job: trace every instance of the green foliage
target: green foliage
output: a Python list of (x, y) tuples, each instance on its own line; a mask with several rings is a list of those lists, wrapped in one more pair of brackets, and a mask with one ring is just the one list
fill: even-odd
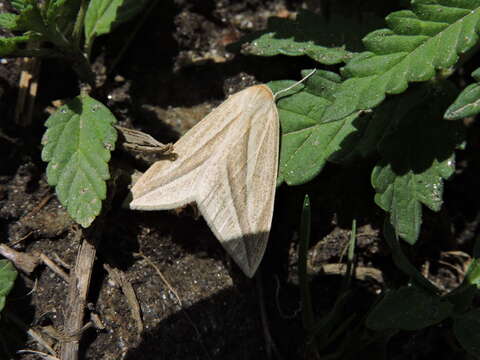
[(480, 113), (480, 68), (472, 72), (472, 76), (478, 82), (468, 86), (460, 93), (455, 101), (447, 110), (444, 115), (446, 119), (455, 120), (465, 118), (463, 117), (473, 116)]
[(418, 330), (441, 322), (452, 314), (453, 305), (439, 296), (430, 294), (415, 286), (406, 286), (396, 290), (392, 290), (388, 291), (382, 300), (376, 305), (367, 318), (366, 322), (366, 326), (371, 329), (381, 331), (390, 329), (411, 330)]
[(83, 226), (88, 227), (101, 210), (101, 200), (106, 198), (106, 181), (109, 177), (108, 161), (110, 160), (110, 152), (114, 149), (117, 133), (113, 126), (116, 120), (109, 110), (102, 104), (89, 96), (79, 96), (58, 109), (46, 122), (47, 130), (42, 140), (43, 148), (42, 159), (48, 162), (47, 175), (49, 184), (56, 187), (57, 196), (74, 220)]
[(3, 56), (9, 54), (13, 52), (17, 49), (17, 45), (21, 43), (27, 42), (30, 38), (31, 37), (25, 35), (23, 36), (14, 37), (6, 38), (0, 38), (0, 56)]
[(327, 121), (338, 120), (360, 109), (370, 109), (382, 102), (387, 94), (398, 94), (406, 90), (410, 81), (426, 81), (434, 78), (436, 70), (448, 69), (458, 61), (459, 55), (471, 49), (478, 41), (477, 29), (480, 21), (480, 0), (467, 1), (447, 0), (443, 1), (421, 0), (412, 0), (412, 9), (391, 13), (386, 19), (389, 28), (375, 31), (366, 36), (363, 41), (367, 50), (354, 56), (347, 64), (342, 73), (347, 79), (337, 91), (336, 100), (328, 110)]
[(443, 179), (449, 178), (455, 170), (454, 153), (456, 148), (463, 140), (461, 123), (442, 120), (443, 109), (437, 104), (447, 102), (451, 99), (447, 86), (436, 88), (421, 87), (412, 91), (399, 102), (398, 110), (394, 117), (390, 119), (388, 129), (379, 143), (378, 148), (382, 158), (372, 172), (372, 184), (376, 191), (375, 201), (379, 206), (390, 214), (390, 220), (398, 235), (410, 243), (415, 243), (419, 235), (422, 218), (422, 203), (434, 211), (439, 211), (442, 205), (443, 185)]
[(121, 23), (129, 20), (140, 12), (148, 2), (147, 0), (91, 0), (87, 9), (84, 28), (86, 41), (86, 48), (89, 48), (96, 37), (110, 32)]
[[(352, 123), (358, 117), (358, 113), (336, 122), (326, 123), (322, 122), (324, 112), (333, 101), (333, 95), (340, 83), (340, 77), (335, 73), (323, 71), (318, 71), (305, 82), (303, 91), (296, 90), (302, 88), (296, 88), (288, 93), (281, 95), (277, 103), (282, 131), (279, 176), (279, 183), (284, 181), (290, 185), (298, 185), (308, 181), (321, 171), (327, 160), (340, 149), (345, 138), (356, 130)], [(268, 84), (274, 92), (287, 87), (293, 82), (277, 81)], [(312, 70), (305, 70), (302, 74), (307, 75)]]
[[(14, 1), (12, 4), (20, 13), (19, 15), (4, 13), (0, 19), (0, 27), (6, 28), (13, 31), (22, 32), (21, 36), (12, 37), (8, 38), (4, 37), (0, 37), (1, 56), (11, 55), (12, 56), (27, 54), (20, 49), (17, 45), (23, 42), (26, 43), (30, 42), (33, 53), (44, 50), (43, 54), (53, 55), (54, 51), (47, 48), (40, 48), (37, 44), (38, 40), (47, 41), (61, 47), (65, 47), (65, 40), (60, 33), (57, 32), (54, 25), (48, 23), (46, 18), (42, 15), (42, 10), (35, 0)], [(11, 46), (6, 46), (7, 43)]]
[(0, 312), (2, 311), (5, 305), (6, 297), (9, 293), (12, 288), (17, 275), (17, 272), (13, 265), (8, 260), (2, 259), (4, 260), (0, 260)]
[(81, 5), (81, 0), (50, 0), (48, 6), (43, 13), (47, 23), (56, 27), (62, 33), (67, 37), (70, 38), (72, 34), (74, 24), (78, 14), (82, 12)]
[(16, 26), (18, 18), (18, 16), (14, 14), (10, 13), (0, 13), (0, 27), (12, 30), (14, 30)]
[(23, 11), (25, 8), (31, 4), (32, 4), (32, 1), (30, 0), (11, 0), (11, 5), (16, 9), (19, 11)]
[[(411, 243), (415, 243), (419, 234), (422, 217), (422, 203), (436, 212), (442, 205), (443, 182), (454, 172), (454, 149), (461, 141), (460, 124), (441, 121), (442, 114), (441, 104), (449, 104), (453, 100), (446, 95), (439, 101), (442, 91), (436, 94), (437, 98), (428, 100), (414, 89), (406, 98), (397, 98), (369, 113), (370, 109), (379, 105), (387, 94), (399, 94), (406, 90), (408, 83), (431, 80), (438, 70), (447, 70), (457, 62), (459, 55), (471, 49), (478, 40), (477, 29), (480, 22), (480, 1), (460, 2), (452, 0), (439, 1), (413, 0), (410, 9), (391, 13), (386, 19), (388, 28), (373, 31), (363, 39), (366, 51), (343, 59), (348, 62), (342, 70), (343, 77), (330, 73), (320, 72), (307, 81), (304, 88), (287, 97), (281, 97), (278, 102), (282, 131), (279, 182), (295, 185), (308, 182), (321, 171), (327, 162), (343, 162), (378, 152), (382, 158), (372, 173), (372, 183), (377, 193), (374, 201), (390, 214), (390, 219), (398, 235)], [(290, 54), (282, 48), (289, 40), (289, 47), (297, 50), (289, 55), (301, 55), (301, 41), (296, 42), (297, 37), (280, 35), (280, 24), (277, 31), (268, 31), (255, 41), (263, 46), (259, 48), (265, 52)], [(276, 91), (289, 82), (275, 82), (270, 85)], [(471, 109), (475, 105), (476, 94), (469, 97)], [(448, 95), (451, 86), (438, 83)], [(299, 18), (302, 24), (308, 23), (305, 19)], [(283, 39), (282, 46), (278, 45), (279, 39)], [(430, 100), (432, 106), (424, 106)], [(266, 41), (276, 36), (277, 40)]]
[(361, 18), (347, 18), (337, 13), (333, 13), (329, 17), (321, 16), (305, 10), (300, 10), (295, 20), (273, 17), (268, 20), (267, 29), (250, 35), (242, 39), (237, 45), (242, 45), (242, 52), (252, 55), (263, 56), (285, 55), (292, 56), (300, 56), (305, 55), (322, 64), (330, 65), (344, 62), (353, 56), (353, 52), (361, 49), (360, 37), (381, 24), (381, 21), (370, 14), (366, 14)]

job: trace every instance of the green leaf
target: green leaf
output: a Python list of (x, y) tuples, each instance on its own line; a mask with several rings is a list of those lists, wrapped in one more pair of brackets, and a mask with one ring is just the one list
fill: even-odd
[(87, 46), (92, 43), (95, 37), (111, 32), (113, 29), (121, 23), (129, 20), (140, 12), (148, 2), (148, 0), (91, 0), (87, 9), (85, 17), (85, 22), (84, 27)]
[(17, 275), (17, 272), (13, 265), (8, 260), (2, 259), (4, 260), (0, 260), (0, 311), (2, 311), (5, 305), (6, 297), (9, 293), (12, 288)]
[[(336, 122), (322, 123), (323, 116), (326, 108), (330, 105), (333, 100), (334, 94), (340, 82), (340, 77), (335, 73), (323, 71), (318, 71), (305, 82), (304, 88), (297, 87), (279, 97), (277, 104), (282, 130), (280, 158), (280, 165), (278, 183), (285, 182), (290, 185), (295, 185), (305, 183), (318, 174), (329, 159), (334, 160), (335, 154), (341, 150), (342, 146), (347, 146), (343, 142), (346, 137), (357, 130), (353, 123), (359, 114), (355, 114)], [(286, 88), (294, 82), (289, 81), (276, 81), (268, 84), (274, 92)], [(302, 74), (307, 75), (311, 70), (304, 70)]]
[(49, 5), (47, 10), (46, 8), (46, 17), (48, 25), (55, 25), (65, 33), (65, 29), (68, 27), (72, 27), (76, 20), (77, 15), (80, 9), (81, 0), (50, 0)]
[(473, 72), (472, 75), (477, 81), (477, 83), (467, 86), (459, 95), (452, 105), (446, 110), (444, 117), (450, 120), (455, 120), (475, 115), (480, 113), (480, 68), (479, 68)]
[(367, 317), (366, 326), (373, 330), (382, 331), (390, 329), (395, 329), (411, 331), (418, 330), (441, 322), (452, 314), (453, 305), (436, 295), (430, 294), (414, 286), (406, 286), (396, 290), (387, 291), (384, 298), (377, 304)]
[(406, 90), (409, 82), (427, 81), (433, 78), (437, 70), (450, 68), (458, 61), (459, 55), (471, 49), (478, 41), (478, 31), (480, 20), (480, 0), (465, 1), (453, 0), (412, 0), (412, 9), (394, 12), (386, 18), (389, 28), (374, 31), (363, 39), (367, 51), (354, 56), (343, 69), (342, 74), (349, 78), (340, 85), (337, 91), (335, 100), (326, 112), (323, 121), (332, 121), (344, 118), (356, 111), (370, 109), (382, 102), (387, 94), (399, 94)]
[(29, 31), (33, 31), (43, 35), (47, 33), (47, 27), (42, 16), (41, 12), (36, 3), (33, 3), (29, 5), (24, 7), (21, 11), (19, 17), (18, 15), (16, 30)]
[(101, 210), (101, 201), (106, 198), (106, 181), (109, 177), (108, 161), (110, 160), (110, 152), (114, 149), (117, 133), (113, 126), (116, 120), (112, 113), (103, 104), (88, 96), (79, 96), (58, 109), (46, 122), (47, 130), (42, 140), (43, 148), (42, 159), (48, 162), (47, 175), (49, 184), (56, 187), (57, 196), (74, 220), (84, 227), (88, 227)]
[(419, 234), (422, 217), (422, 203), (434, 211), (439, 211), (442, 204), (443, 180), (448, 178), (454, 173), (454, 150), (463, 140), (463, 128), (461, 123), (442, 120), (442, 109), (437, 104), (449, 103), (450, 96), (444, 91), (431, 91), (426, 87), (422, 87), (414, 91), (410, 92), (405, 101), (410, 103), (392, 119), (390, 129), (385, 135), (379, 145), (379, 151), (382, 158), (372, 172), (372, 184), (376, 192), (375, 201), (382, 209), (390, 213), (390, 222), (394, 226), (396, 234), (412, 244), (416, 242)]
[(365, 28), (359, 29), (360, 24), (336, 14), (329, 19), (305, 10), (300, 10), (295, 20), (273, 17), (268, 20), (267, 29), (247, 36), (233, 46), (242, 45), (242, 52), (252, 55), (263, 56), (272, 56), (281, 54), (291, 56), (308, 56), (320, 63), (331, 65), (343, 62), (353, 55), (345, 49), (361, 50), (361, 45), (358, 41), (358, 32), (366, 33)]
[(476, 358), (480, 358), (480, 309), (476, 309), (455, 318), (454, 323), (454, 332), (459, 342), (465, 350)]
[(8, 37), (0, 37), (0, 56), (4, 56), (9, 55), (13, 53), (17, 50), (17, 46), (18, 44), (26, 42), (30, 40), (30, 36), (24, 35), (26, 36)]
[(11, 5), (16, 9), (19, 11), (21, 11), (25, 9), (28, 6), (32, 4), (32, 0), (11, 0)]
[(0, 28), (4, 28), (12, 30), (15, 30), (17, 25), (18, 15), (17, 15), (10, 13), (1, 13), (0, 16)]
[(364, 34), (377, 27), (383, 22), (372, 14), (367, 13), (355, 18), (347, 18), (336, 12), (329, 17), (323, 16), (304, 10), (300, 10), (295, 20), (273, 17), (268, 20), (267, 29), (247, 36), (233, 46), (242, 45), (242, 52), (252, 55), (263, 56), (285, 55), (292, 56), (301, 56), (305, 55), (320, 63), (329, 65), (341, 63), (353, 56), (352, 51), (360, 51), (362, 46), (358, 39), (360, 34)]

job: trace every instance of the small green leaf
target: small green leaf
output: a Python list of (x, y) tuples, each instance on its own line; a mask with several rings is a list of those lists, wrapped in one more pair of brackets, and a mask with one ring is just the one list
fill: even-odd
[(47, 28), (43, 18), (40, 10), (36, 2), (29, 1), (30, 4), (26, 6), (21, 10), (17, 20), (16, 30), (28, 31), (32, 31), (36, 32), (40, 34), (47, 34)]
[(24, 35), (26, 36), (8, 37), (0, 37), (0, 56), (4, 56), (9, 55), (13, 53), (17, 50), (17, 46), (18, 44), (26, 42), (30, 40), (30, 36)]
[(476, 358), (480, 358), (480, 309), (476, 309), (455, 318), (454, 323), (454, 332), (459, 342), (466, 351), (470, 354)]
[(373, 330), (382, 331), (390, 329), (395, 329), (411, 331), (421, 329), (439, 323), (451, 315), (454, 306), (437, 295), (430, 294), (414, 286), (407, 286), (396, 290), (391, 290), (387, 292), (385, 296), (374, 308), (367, 317), (366, 326)]
[[(357, 130), (353, 123), (359, 114), (354, 114), (340, 121), (328, 123), (321, 123), (326, 108), (331, 104), (340, 79), (337, 74), (325, 71), (318, 71), (305, 82), (303, 91), (301, 87), (292, 89), (289, 93), (281, 95), (277, 103), (281, 125), (282, 134), (281, 141), (279, 178), (278, 183), (285, 182), (290, 185), (295, 185), (305, 183), (318, 174), (328, 159), (332, 160), (345, 144), (343, 142), (346, 137)], [(292, 84), (292, 82), (279, 81), (268, 84), (275, 92)], [(310, 70), (304, 70), (302, 74), (307, 75)]]
[(50, 0), (48, 9), (46, 9), (46, 15), (47, 23), (50, 25), (54, 24), (65, 33), (65, 29), (68, 27), (73, 27), (78, 13), (80, 9), (81, 0)]
[(106, 181), (109, 177), (108, 162), (110, 158), (110, 152), (114, 149), (117, 133), (113, 126), (116, 120), (112, 113), (103, 104), (88, 96), (79, 96), (58, 109), (46, 122), (47, 130), (42, 140), (43, 148), (42, 159), (48, 162), (47, 175), (49, 184), (56, 187), (57, 196), (74, 220), (84, 227), (88, 227), (101, 210), (101, 201), (106, 198)]
[(27, 6), (31, 5), (32, 1), (33, 0), (11, 0), (11, 5), (16, 9), (19, 11), (20, 11), (24, 10)]
[(17, 272), (13, 265), (8, 260), (2, 259), (4, 260), (0, 260), (0, 311), (2, 311), (5, 305), (6, 297), (12, 288), (17, 275)]
[(121, 23), (129, 20), (140, 12), (148, 2), (147, 0), (91, 0), (86, 11), (84, 28), (87, 47), (91, 45), (95, 37), (111, 32), (113, 29)]
[(10, 13), (1, 13), (0, 16), (0, 28), (4, 28), (12, 30), (15, 30), (17, 25), (18, 15), (17, 15)]
[(472, 75), (477, 81), (477, 83), (471, 84), (464, 89), (459, 95), (452, 105), (446, 110), (444, 117), (450, 120), (455, 120), (475, 115), (480, 113), (480, 68), (472, 73)]
[(300, 10), (295, 20), (273, 17), (269, 19), (266, 30), (248, 35), (233, 46), (241, 45), (244, 53), (260, 56), (272, 56), (276, 55), (301, 56), (305, 55), (320, 63), (330, 65), (343, 62), (352, 56), (351, 51), (359, 51), (363, 49), (359, 34), (363, 34), (381, 25), (381, 20), (368, 13), (355, 19), (347, 18), (336, 12), (329, 17), (323, 16), (304, 10)]
[(383, 138), (379, 146), (379, 151), (382, 157), (372, 174), (372, 184), (376, 191), (375, 201), (381, 208), (390, 213), (390, 222), (394, 227), (397, 234), (411, 244), (415, 243), (419, 235), (422, 218), (422, 203), (434, 211), (439, 211), (442, 204), (443, 180), (449, 178), (455, 170), (454, 151), (463, 139), (462, 125), (458, 122), (453, 122), (442, 120), (442, 109), (437, 104), (447, 103), (450, 98), (441, 92), (429, 91), (426, 86), (410, 93), (408, 97), (414, 106), (405, 106), (405, 111), (399, 113), (391, 122), (391, 129)]

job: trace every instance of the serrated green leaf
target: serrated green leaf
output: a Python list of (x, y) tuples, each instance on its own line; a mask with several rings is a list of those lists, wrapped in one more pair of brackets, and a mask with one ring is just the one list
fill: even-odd
[(17, 25), (18, 15), (17, 15), (10, 13), (1, 13), (0, 16), (0, 28), (3, 28), (11, 30), (15, 30)]
[(21, 11), (26, 7), (32, 4), (32, 0), (11, 0), (11, 5), (16, 9), (19, 11)]
[(85, 22), (84, 27), (87, 46), (92, 43), (95, 37), (111, 32), (118, 25), (129, 20), (140, 12), (148, 2), (148, 0), (91, 0), (87, 9), (85, 17)]
[(480, 309), (476, 309), (455, 318), (453, 327), (455, 335), (462, 346), (465, 350), (476, 358), (480, 358)]
[(31, 31), (43, 34), (47, 33), (47, 28), (41, 13), (41, 11), (36, 2), (29, 1), (29, 4), (23, 7), (18, 16), (17, 21), (16, 30), (27, 31)]
[(88, 227), (101, 210), (101, 201), (106, 198), (106, 181), (109, 177), (108, 162), (110, 158), (110, 152), (114, 149), (117, 133), (113, 126), (116, 120), (112, 113), (103, 104), (88, 96), (79, 96), (58, 109), (46, 122), (47, 130), (42, 140), (43, 147), (42, 159), (48, 162), (47, 175), (49, 184), (56, 187), (57, 196), (74, 220), (84, 227)]
[(374, 201), (384, 210), (390, 213), (390, 221), (398, 235), (411, 244), (415, 243), (419, 234), (422, 216), (422, 203), (434, 211), (438, 211), (442, 206), (443, 180), (449, 178), (454, 172), (454, 150), (463, 140), (463, 129), (461, 123), (442, 120), (441, 114), (442, 110), (437, 104), (447, 103), (450, 98), (447, 93), (431, 92), (426, 86), (408, 94), (406, 98), (413, 102), (410, 106), (405, 106), (404, 112), (399, 114), (393, 119), (390, 130), (384, 137), (379, 146), (379, 151), (382, 157), (372, 174), (372, 184), (377, 193)]
[(418, 330), (441, 322), (452, 314), (453, 305), (447, 301), (436, 295), (430, 294), (415, 286), (408, 286), (395, 290), (388, 291), (385, 296), (375, 307), (368, 316), (366, 322), (366, 326), (373, 330), (382, 331), (390, 329), (395, 329), (411, 331)]
[[(282, 136), (281, 140), (280, 163), (278, 182), (286, 182), (290, 185), (302, 184), (308, 181), (320, 172), (327, 160), (340, 151), (345, 138), (357, 130), (353, 123), (359, 114), (354, 114), (340, 121), (329, 123), (322, 123), (322, 117), (326, 107), (332, 102), (333, 95), (340, 81), (339, 75), (324, 71), (318, 71), (306, 81), (302, 91), (296, 91), (297, 88), (290, 90), (291, 95), (283, 94), (277, 102), (277, 106), (281, 123)], [(289, 86), (293, 82), (273, 82), (269, 84), (274, 92)], [(310, 71), (305, 69), (304, 74)]]
[(406, 90), (409, 82), (427, 81), (433, 78), (437, 70), (450, 68), (458, 61), (459, 55), (471, 49), (478, 41), (478, 30), (480, 23), (480, 1), (436, 0), (412, 0), (412, 9), (392, 13), (386, 19), (389, 28), (375, 31), (365, 37), (364, 41), (367, 51), (354, 56), (342, 70), (342, 74), (349, 78), (340, 85), (337, 91), (335, 100), (326, 111), (323, 121), (333, 121), (344, 118), (356, 111), (370, 109), (382, 102), (387, 94), (399, 94)]
[(273, 17), (268, 20), (267, 30), (255, 33), (243, 38), (240, 42), (234, 45), (242, 45), (242, 52), (253, 55), (262, 56), (273, 56), (281, 54), (291, 56), (299, 56), (306, 55), (321, 63), (330, 65), (343, 62), (353, 55), (346, 48), (360, 49), (358, 41), (354, 43), (345, 44), (346, 38), (351, 39), (358, 39), (358, 32), (356, 37), (351, 36), (345, 37), (345, 29), (353, 29), (351, 22), (346, 26), (347, 21), (339, 16), (334, 19), (329, 20), (324, 17), (320, 16), (308, 11), (300, 10), (295, 20)]
[(47, 10), (46, 8), (46, 15), (47, 23), (50, 25), (54, 24), (65, 33), (65, 29), (68, 27), (73, 27), (78, 13), (80, 8), (81, 0), (50, 0), (49, 5)]
[(5, 304), (6, 298), (12, 288), (16, 278), (17, 272), (14, 266), (8, 260), (2, 259), (0, 262), (0, 313), (3, 309)]
[(26, 42), (30, 40), (30, 36), (26, 35), (25, 36), (9, 37), (0, 37), (0, 56), (4, 56), (12, 54), (17, 48), (18, 44)]
[[(446, 110), (444, 117), (445, 119), (454, 120), (461, 119), (466, 117), (473, 116), (480, 113), (480, 83), (477, 82), (466, 87), (459, 95), (452, 105)], [(478, 81), (480, 81), (480, 68), (471, 74)]]

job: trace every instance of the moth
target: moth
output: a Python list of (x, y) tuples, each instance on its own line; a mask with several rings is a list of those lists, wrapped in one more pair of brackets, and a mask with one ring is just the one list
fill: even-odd
[(279, 118), (275, 102), (275, 96), (267, 85), (256, 85), (247, 88), (231, 96), (193, 127), (174, 144), (176, 161), (157, 161), (141, 176), (131, 189), (132, 197), (130, 208), (141, 210), (164, 210), (173, 209), (189, 203), (195, 202), (200, 212), (216, 237), (236, 263), (248, 277), (253, 277), (260, 263), (266, 248), (272, 220), (278, 168), (279, 140)]

